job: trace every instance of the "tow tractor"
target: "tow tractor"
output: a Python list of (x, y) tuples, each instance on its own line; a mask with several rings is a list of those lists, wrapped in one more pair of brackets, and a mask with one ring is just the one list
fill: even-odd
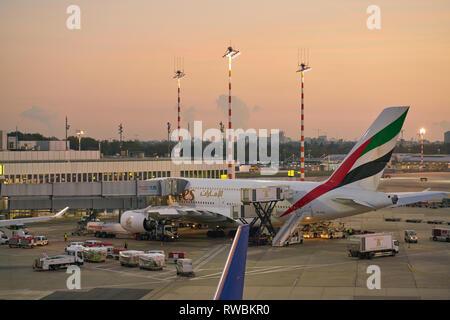
[(151, 235), (151, 239), (161, 241), (174, 241), (178, 239), (178, 228), (175, 226), (170, 225), (172, 224), (159, 224), (152, 230)]

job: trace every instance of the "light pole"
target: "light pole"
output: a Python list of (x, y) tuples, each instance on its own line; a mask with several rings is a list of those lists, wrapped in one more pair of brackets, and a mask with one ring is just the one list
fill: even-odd
[(301, 124), (300, 122), (301, 128), (301, 157), (300, 161), (301, 167), (301, 176), (300, 180), (304, 182), (304, 178), (305, 156), (305, 152), (304, 148), (305, 144), (304, 139), (304, 73), (310, 70), (312, 69), (310, 68), (306, 62), (302, 61), (301, 63), (298, 63), (298, 68), (296, 72), (300, 73), (301, 91), (300, 99), (301, 105)]
[(423, 149), (424, 135), (426, 132), (427, 131), (423, 128), (422, 127), (419, 131), (420, 138), (421, 142), (421, 154), (420, 169), (423, 169), (424, 162), (423, 157)]
[(77, 130), (76, 134), (78, 137), (79, 147), (79, 151), (81, 151), (81, 141), (82, 135), (84, 135), (87, 133), (83, 130)]
[(223, 56), (228, 58), (228, 74), (229, 90), (228, 105), (229, 105), (228, 112), (228, 127), (229, 131), (228, 136), (228, 143), (227, 160), (228, 164), (227, 173), (227, 179), (233, 179), (233, 168), (234, 162), (233, 151), (233, 145), (234, 141), (233, 140), (231, 131), (232, 127), (232, 112), (231, 81), (231, 63), (233, 59), (240, 55), (240, 51), (233, 49), (230, 45), (227, 50)]
[[(168, 158), (170, 158), (170, 136), (171, 126), (170, 122), (167, 122), (167, 126), (168, 138)], [(179, 140), (180, 142), (180, 137)]]
[(70, 129), (70, 125), (68, 124), (68, 120), (66, 115), (65, 120), (65, 137), (66, 151), (68, 150), (67, 139), (68, 141), (68, 130)]

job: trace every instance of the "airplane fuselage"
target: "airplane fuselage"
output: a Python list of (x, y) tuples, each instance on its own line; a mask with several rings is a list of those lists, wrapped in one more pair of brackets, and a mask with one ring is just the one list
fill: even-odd
[[(241, 198), (241, 189), (246, 188), (258, 188), (272, 186), (288, 186), (292, 193), (292, 198), (277, 203), (274, 209), (273, 218), (275, 224), (281, 224), (286, 220), (287, 216), (279, 217), (299, 199), (323, 183), (321, 182), (283, 181), (279, 180), (260, 180), (240, 179), (228, 180), (206, 179), (195, 179), (186, 178), (189, 183), (189, 190), (179, 202), (180, 206), (212, 211), (231, 218), (232, 207), (242, 205)], [(341, 187), (319, 196), (297, 211), (303, 214), (307, 217), (303, 223), (310, 223), (325, 220), (329, 220), (359, 214), (392, 205), (392, 200), (389, 195), (382, 193), (352, 188), (353, 187)], [(356, 204), (350, 200), (356, 196), (363, 203), (368, 205)]]

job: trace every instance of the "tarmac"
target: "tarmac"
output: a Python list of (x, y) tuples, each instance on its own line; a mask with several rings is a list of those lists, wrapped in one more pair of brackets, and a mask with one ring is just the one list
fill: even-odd
[[(339, 220), (348, 227), (379, 232), (391, 232), (400, 243), (399, 253), (394, 257), (381, 257), (370, 260), (361, 260), (349, 257), (346, 250), (347, 239), (305, 239), (304, 243), (282, 248), (267, 246), (252, 246), (248, 248), (244, 295), (245, 300), (278, 299), (282, 300), (325, 299), (365, 300), (370, 299), (437, 299), (448, 300), (450, 296), (450, 243), (430, 241), (431, 229), (436, 226), (425, 222), (429, 220), (442, 220), (450, 229), (450, 208), (437, 208), (403, 207), (376, 211)], [(108, 259), (103, 263), (85, 263), (81, 268), (81, 290), (68, 290), (66, 284), (69, 275), (66, 270), (50, 271), (33, 271), (32, 261), (44, 253), (51, 256), (65, 251), (64, 232), (69, 234), (69, 241), (82, 241), (95, 238), (91, 236), (70, 236), (76, 225), (73, 220), (62, 220), (28, 225), (29, 232), (36, 235), (46, 235), (50, 242), (48, 246), (25, 249), (0, 246), (0, 299), (92, 299), (164, 299), (187, 300), (212, 299), (230, 247), (231, 238), (211, 239), (206, 237), (206, 230), (180, 229), (180, 239), (176, 242), (137, 241), (133, 239), (105, 239), (117, 246), (123, 246), (126, 240), (129, 249), (143, 250), (162, 249), (167, 253), (171, 251), (183, 251), (193, 262), (195, 277), (189, 278), (177, 276), (175, 265), (169, 261), (163, 271), (150, 271), (120, 266), (118, 260)], [(394, 175), (389, 179), (382, 179), (379, 191), (418, 191), (428, 188), (450, 192), (450, 173), (416, 174)], [(369, 276), (366, 269), (371, 265), (379, 266), (381, 273), (381, 289), (368, 289), (367, 280)], [(419, 243), (404, 243), (403, 232), (410, 229), (415, 230), (419, 238)], [(422, 223), (408, 223), (405, 219), (423, 219)], [(397, 222), (386, 222), (384, 218), (402, 218)], [(421, 175), (428, 177), (428, 182), (420, 182)]]

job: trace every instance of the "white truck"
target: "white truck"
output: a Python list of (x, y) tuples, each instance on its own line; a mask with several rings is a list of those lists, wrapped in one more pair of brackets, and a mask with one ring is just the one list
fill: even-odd
[(366, 258), (370, 259), (377, 256), (395, 256), (399, 251), (399, 244), (398, 240), (394, 240), (391, 234), (387, 233), (375, 233), (371, 234), (354, 235), (350, 237), (348, 241), (348, 247), (347, 247), (349, 256), (354, 257), (358, 257), (361, 259)]
[(4, 235), (8, 238), (17, 237), (22, 237), (30, 235), (29, 231), (26, 228), (23, 224), (21, 225), (13, 225), (4, 227), (0, 227), (0, 235)]
[(121, 225), (120, 223), (105, 222), (97, 221), (90, 221), (92, 222), (88, 222), (86, 227), (89, 233), (94, 233), (95, 237), (102, 238), (114, 238), (117, 236), (122, 235), (127, 236), (131, 236), (132, 234), (124, 229)]
[(62, 268), (66, 268), (71, 265), (82, 265), (84, 261), (82, 251), (74, 251), (67, 254), (63, 254), (51, 257), (44, 256), (41, 258), (36, 259), (33, 263), (33, 269), (38, 270), (56, 270)]
[(443, 241), (450, 242), (450, 229), (448, 228), (436, 227), (432, 229), (432, 235), (431, 239), (434, 241)]

